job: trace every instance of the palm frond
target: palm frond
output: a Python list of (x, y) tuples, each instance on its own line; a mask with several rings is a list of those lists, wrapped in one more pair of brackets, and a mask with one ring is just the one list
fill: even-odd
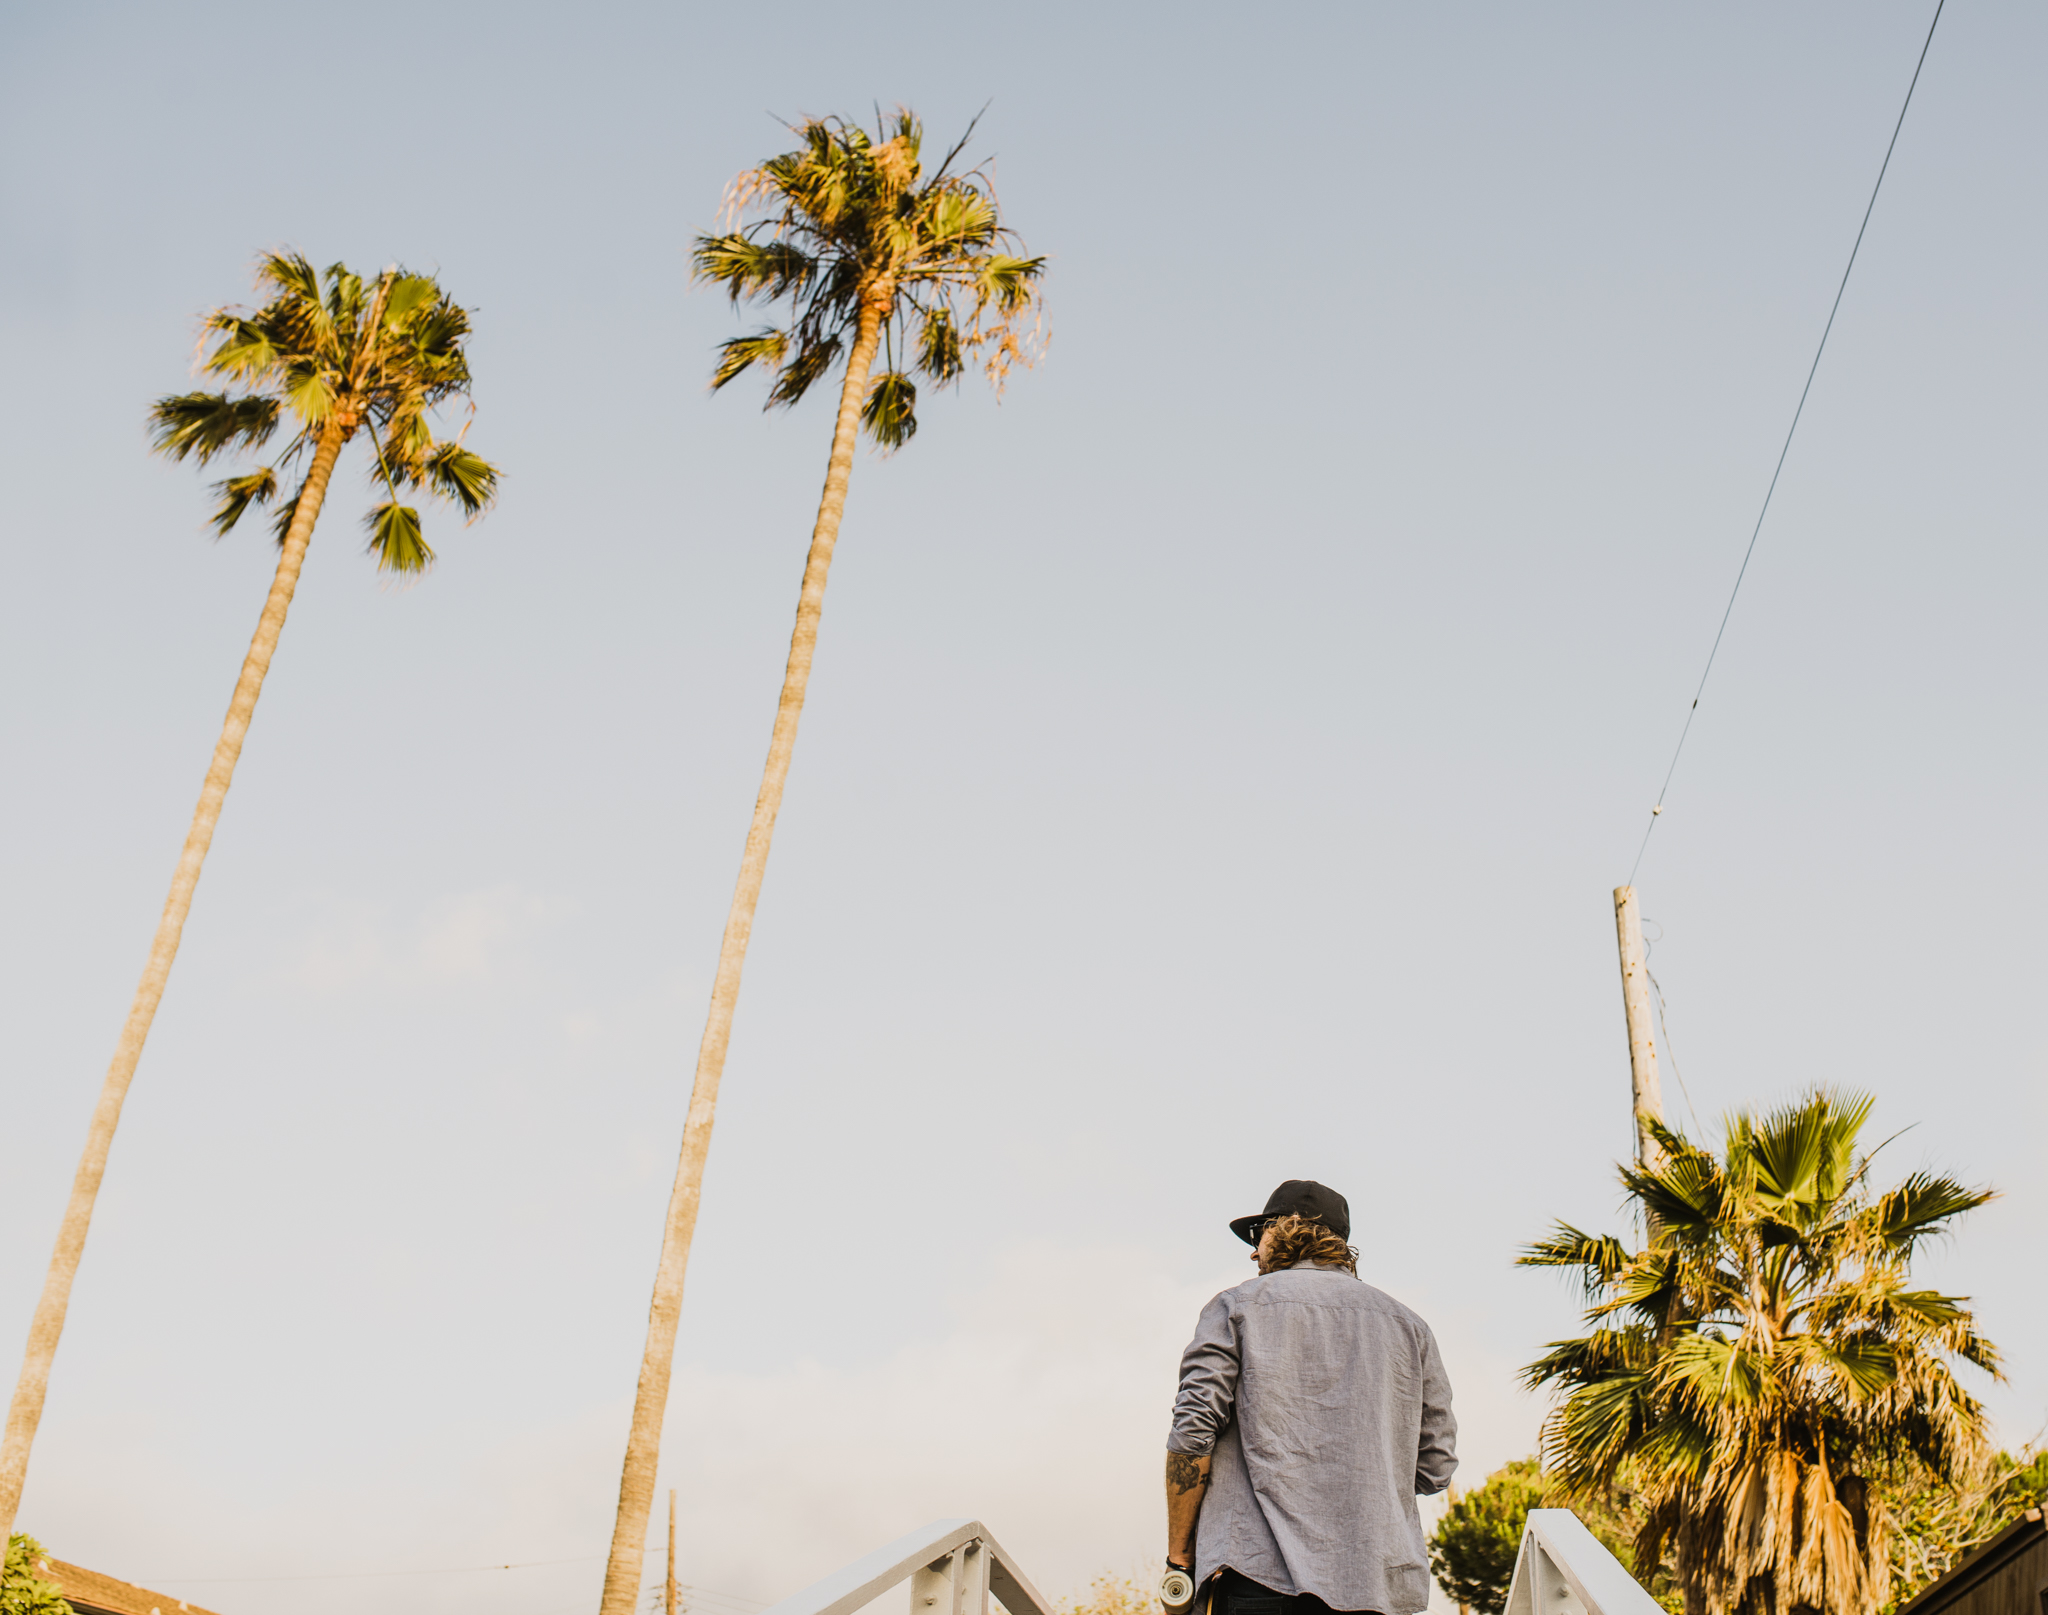
[(1794, 1371), (1833, 1378), (1854, 1401), (1872, 1397), (1892, 1383), (1897, 1377), (1897, 1358), (1890, 1344), (1878, 1339), (1854, 1336), (1834, 1342), (1816, 1335), (1793, 1335), (1779, 1343), (1779, 1360)]
[(976, 278), (978, 290), (1006, 316), (1020, 312), (1029, 304), (1034, 291), (1034, 284), (1043, 274), (1046, 261), (1043, 257), (1026, 258), (1003, 254), (992, 254), (982, 261)]
[(259, 287), (266, 286), (289, 297), (318, 305), (322, 302), (322, 288), (319, 275), (301, 254), (271, 252), (260, 257), (257, 278)]
[(995, 237), (1000, 224), (993, 200), (979, 191), (963, 187), (948, 188), (936, 193), (929, 201), (926, 223), (926, 233), (932, 254), (964, 253), (987, 246)]
[(324, 424), (333, 411), (335, 400), (334, 388), (327, 373), (310, 363), (288, 367), (283, 382), (284, 401), (301, 420), (314, 427)]
[(456, 503), (473, 519), (488, 509), (496, 498), (499, 473), (494, 467), (458, 442), (446, 442), (435, 446), (423, 461), (423, 479), (434, 491)]
[(1657, 1361), (1659, 1381), (1704, 1413), (1758, 1406), (1777, 1389), (1778, 1369), (1769, 1356), (1709, 1331), (1703, 1330), (1683, 1334), (1672, 1341)]
[(441, 385), (460, 385), (468, 381), (467, 367), (461, 353), (461, 342), (470, 334), (471, 324), (468, 312), (442, 296), (426, 308), (408, 317), (402, 329), (418, 359), (435, 361), (460, 367), (452, 371), (436, 370), (435, 375)]
[(225, 479), (214, 486), (221, 500), (209, 523), (223, 536), (233, 529), (252, 504), (261, 506), (276, 496), (278, 481), (275, 470), (267, 467), (256, 472)]
[(729, 339), (720, 345), (721, 358), (715, 370), (711, 386), (713, 391), (719, 390), (754, 365), (760, 364), (771, 370), (779, 368), (788, 349), (790, 337), (788, 331), (771, 329), (746, 336)]
[(1647, 1323), (1660, 1323), (1667, 1319), (1683, 1293), (1681, 1265), (1665, 1252), (1650, 1250), (1638, 1254), (1612, 1281), (1607, 1300), (1588, 1307), (1588, 1319), (1603, 1319), (1617, 1312), (1632, 1310)]
[(1672, 1231), (1695, 1236), (1710, 1234), (1720, 1215), (1725, 1184), (1711, 1160), (1702, 1162), (1695, 1153), (1669, 1157), (1658, 1167), (1623, 1166), (1618, 1173), (1625, 1188), (1659, 1224)]
[(901, 371), (889, 371), (873, 377), (861, 414), (862, 424), (879, 445), (888, 451), (896, 450), (909, 441), (918, 428), (915, 416), (916, 389), (909, 376)]
[(337, 326), (324, 300), (320, 276), (302, 255), (275, 253), (265, 255), (259, 263), (258, 288), (268, 287), (275, 295), (256, 317), (281, 351), (305, 359), (336, 357), (338, 344)]
[(1996, 1198), (1995, 1191), (1971, 1188), (1949, 1177), (1916, 1171), (1893, 1189), (1875, 1198), (1868, 1217), (1876, 1241), (1892, 1254), (1904, 1254), (1929, 1233), (1940, 1231), (1940, 1225)]
[(717, 236), (699, 236), (692, 255), (693, 278), (717, 284), (727, 291), (732, 302), (761, 297), (773, 299), (792, 295), (807, 287), (819, 271), (816, 259), (786, 241), (756, 241), (741, 232)]
[(1516, 1259), (1516, 1265), (1534, 1267), (1573, 1267), (1582, 1269), (1583, 1291), (1589, 1301), (1600, 1294), (1626, 1266), (1632, 1255), (1614, 1236), (1588, 1234), (1560, 1220), (1548, 1237), (1525, 1245)]
[(424, 540), (418, 510), (390, 501), (374, 506), (364, 519), (369, 535), (367, 549), (377, 557), (379, 570), (405, 575), (425, 573), (434, 560), (434, 553)]
[(364, 280), (338, 261), (325, 271), (326, 291), (324, 306), (329, 317), (338, 328), (354, 328), (364, 312), (366, 300)]
[(401, 274), (394, 278), (386, 295), (382, 316), (385, 326), (401, 330), (417, 312), (433, 306), (440, 298), (440, 289), (432, 277)]
[(1867, 1096), (1822, 1091), (1800, 1104), (1781, 1107), (1758, 1122), (1744, 1122), (1744, 1152), (1753, 1171), (1756, 1191), (1772, 1201), (1800, 1208), (1795, 1220), (1815, 1204), (1838, 1199), (1854, 1174), (1854, 1142), (1874, 1102)]
[(942, 305), (927, 312), (919, 325), (917, 344), (917, 369), (941, 387), (956, 382), (964, 368), (961, 340), (949, 307)]
[(799, 401), (813, 384), (825, 374), (838, 357), (843, 345), (837, 335), (800, 342), (795, 358), (783, 363), (770, 390), (765, 407), (789, 407)]
[(1582, 1491), (1606, 1483), (1626, 1455), (1632, 1442), (1640, 1435), (1648, 1412), (1645, 1375), (1618, 1375), (1575, 1390), (1561, 1404), (1543, 1432), (1545, 1468), (1556, 1473), (1568, 1492)]
[(1524, 1387), (1533, 1390), (1552, 1383), (1579, 1385), (1607, 1379), (1619, 1374), (1638, 1375), (1653, 1365), (1656, 1356), (1654, 1336), (1641, 1326), (1617, 1328), (1595, 1328), (1584, 1337), (1551, 1343), (1549, 1351), (1520, 1373)]
[(203, 466), (219, 453), (258, 448), (272, 436), (279, 422), (278, 402), (263, 396), (232, 397), (225, 393), (194, 392), (160, 398), (151, 409), (150, 424), (153, 449), (177, 461), (193, 457)]
[(1656, 1117), (1644, 1117), (1643, 1122), (1662, 1153), (1668, 1166), (1686, 1163), (1690, 1169), (1685, 1181), (1691, 1182), (1695, 1176), (1718, 1181), (1722, 1176), (1722, 1167), (1712, 1151), (1694, 1143), (1683, 1134)]
[(206, 361), (204, 368), (208, 372), (253, 381), (269, 374), (281, 364), (282, 356), (270, 327), (263, 321), (232, 315), (222, 311), (209, 318), (208, 327), (220, 333), (222, 338)]
[(402, 396), (384, 423), (381, 439), (382, 456), (411, 483), (415, 483), (423, 476), (426, 458), (436, 446), (426, 415), (424, 401), (415, 396)]

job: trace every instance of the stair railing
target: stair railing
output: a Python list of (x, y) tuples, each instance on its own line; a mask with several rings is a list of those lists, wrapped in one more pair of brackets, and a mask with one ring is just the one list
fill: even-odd
[(1529, 1510), (1504, 1615), (1666, 1615), (1662, 1608), (1572, 1512), (1564, 1509)]
[(764, 1615), (850, 1615), (908, 1578), (910, 1585), (910, 1615), (987, 1615), (991, 1593), (1010, 1615), (1053, 1615), (1052, 1606), (1042, 1598), (1014, 1562), (978, 1520), (942, 1520), (896, 1540), (772, 1606)]

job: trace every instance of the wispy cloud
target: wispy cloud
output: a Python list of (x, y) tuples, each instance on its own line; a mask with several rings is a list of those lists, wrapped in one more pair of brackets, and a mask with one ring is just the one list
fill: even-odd
[(390, 907), (330, 899), (280, 969), (284, 978), (297, 987), (321, 994), (372, 987), (391, 991), (484, 984), (516, 966), (522, 946), (540, 931), (547, 914), (541, 899), (507, 883), (429, 901), (410, 914), (394, 913)]
[[(658, 1488), (679, 1490), (681, 1581), (721, 1596), (701, 1601), (698, 1615), (735, 1615), (783, 1597), (896, 1536), (943, 1516), (981, 1517), (1050, 1597), (1073, 1596), (1102, 1574), (1143, 1574), (1159, 1557), (1163, 1524), (1160, 1467), (1179, 1355), (1203, 1301), (1245, 1275), (1227, 1268), (1194, 1280), (1164, 1272), (1155, 1252), (1137, 1246), (1078, 1249), (1035, 1244), (1009, 1247), (963, 1284), (947, 1273), (904, 1285), (892, 1339), (861, 1338), (795, 1363), (765, 1342), (761, 1370), (677, 1365)], [(108, 1563), (101, 1568), (141, 1578), (182, 1567), (212, 1577), (423, 1569), (416, 1576), (158, 1584), (236, 1615), (348, 1615), (368, 1589), (395, 1615), (579, 1615), (595, 1608), (628, 1414), (624, 1397), (466, 1456), (394, 1445), (373, 1489), (337, 1475), (333, 1493), (259, 1500), (177, 1483), (178, 1465), (128, 1432), (122, 1470), (149, 1478), (148, 1562)], [(1490, 1390), (1503, 1376), (1451, 1354), (1471, 1485), (1503, 1458), (1527, 1451), (1534, 1407)], [(56, 1553), (87, 1558), (107, 1528), (106, 1474), (56, 1463), (42, 1473), (36, 1520)], [(650, 1585), (660, 1579), (666, 1509), (657, 1507), (644, 1568)], [(518, 1562), (532, 1568), (429, 1573)], [(900, 1588), (875, 1608), (899, 1609)]]

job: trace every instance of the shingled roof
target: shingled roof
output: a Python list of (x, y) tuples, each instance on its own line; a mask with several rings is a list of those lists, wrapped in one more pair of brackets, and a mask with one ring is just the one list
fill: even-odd
[(2048, 1615), (2048, 1522), (2038, 1506), (2025, 1513), (1901, 1607), (1896, 1615), (2020, 1615), (2032, 1608)]
[(37, 1572), (55, 1584), (77, 1615), (214, 1615), (213, 1611), (45, 1555), (37, 1561)]

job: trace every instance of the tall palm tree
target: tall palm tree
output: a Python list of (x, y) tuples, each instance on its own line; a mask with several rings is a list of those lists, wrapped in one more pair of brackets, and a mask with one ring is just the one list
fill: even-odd
[(1525, 1383), (1564, 1391), (1544, 1427), (1545, 1464), (1572, 1493), (1593, 1494), (1629, 1464), (1642, 1493), (1635, 1570), (1647, 1582), (1670, 1548), (1688, 1615), (1870, 1615), (1889, 1597), (1887, 1480), (1924, 1469), (1946, 1481), (1966, 1474), (1984, 1449), (1985, 1413), (1954, 1376), (1957, 1361), (1997, 1375), (1999, 1359), (1961, 1298), (1909, 1286), (1917, 1247), (1993, 1196), (1945, 1176), (1916, 1171), (1886, 1192), (1873, 1191), (1857, 1139), (1872, 1106), (1868, 1097), (1821, 1091), (1761, 1117), (1733, 1114), (1719, 1156), (1654, 1123), (1664, 1160), (1619, 1175), (1653, 1237), (1639, 1249), (1562, 1224), (1523, 1252), (1521, 1265), (1574, 1268), (1583, 1282), (1590, 1334), (1560, 1343), (1524, 1371)]
[(469, 392), (470, 375), (464, 351), (470, 321), (431, 278), (388, 269), (369, 283), (337, 263), (320, 276), (302, 256), (271, 253), (259, 262), (258, 287), (269, 299), (254, 312), (218, 309), (204, 323), (213, 343), (202, 368), (229, 386), (161, 398), (150, 413), (154, 449), (175, 461), (261, 449), (288, 420), (293, 434), (272, 463), (221, 481), (212, 526), (224, 535), (251, 509), (278, 501), (281, 472), (306, 467), (272, 521), (280, 552), (271, 587), (231, 700), (147, 961), (102, 1088), (38, 1305), (0, 1448), (0, 1541), (13, 1524), (71, 1292), (119, 1115), (178, 949), (182, 928), (336, 463), (344, 447), (360, 433), (373, 447), (372, 474), (385, 495), (367, 515), (368, 545), (382, 571), (417, 575), (433, 563), (416, 510), (401, 501), (404, 491), (421, 487), (476, 516), (494, 499), (498, 472), (459, 441), (434, 438), (429, 414)]
[(743, 963), (802, 710), (858, 433), (863, 426), (884, 451), (901, 447), (916, 431), (914, 371), (941, 388), (955, 382), (975, 358), (999, 388), (1013, 362), (1029, 362), (1044, 259), (1016, 254), (985, 172), (953, 170), (972, 128), (929, 176), (923, 169), (921, 124), (901, 109), (871, 134), (837, 117), (805, 120), (794, 129), (799, 146), (740, 175), (728, 193), (729, 224), (752, 212), (760, 215), (736, 230), (697, 238), (693, 274), (727, 291), (732, 301), (786, 302), (788, 322), (725, 342), (711, 382), (715, 391), (756, 366), (771, 376), (767, 407), (790, 407), (845, 359), (828, 467), (803, 576), (789, 657), (763, 775), (726, 924), (664, 1232), (601, 1606), (603, 1615), (631, 1615), (637, 1597), (685, 1273)]

